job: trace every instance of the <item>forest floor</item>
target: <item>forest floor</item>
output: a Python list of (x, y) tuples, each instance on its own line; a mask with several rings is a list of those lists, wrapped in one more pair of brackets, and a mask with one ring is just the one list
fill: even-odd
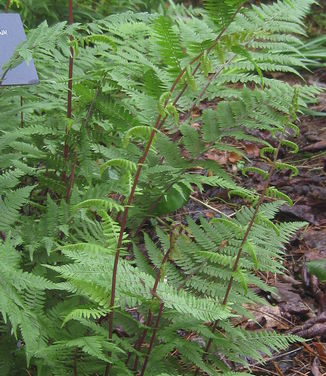
[[(287, 173), (274, 174), (272, 184), (291, 197), (294, 203), (292, 207), (284, 205), (279, 216), (278, 220), (304, 220), (309, 224), (292, 241), (286, 252), (286, 259), (285, 266), (288, 271), (285, 275), (280, 277), (266, 276), (277, 289), (279, 296), (270, 297), (271, 306), (259, 308), (255, 315), (262, 327), (298, 334), (308, 341), (296, 346), (287, 352), (269, 360), (265, 368), (256, 370), (258, 375), (269, 374), (280, 375), (310, 375), (317, 376), (326, 375), (326, 284), (320, 283), (317, 278), (309, 274), (306, 267), (308, 261), (326, 258), (326, 121), (326, 92), (320, 96), (318, 105), (314, 105), (311, 109), (318, 112), (324, 112), (325, 116), (301, 116), (299, 125), (301, 132), (299, 138), (293, 141), (298, 143), (300, 150), (297, 155), (286, 154), (282, 161), (296, 166), (299, 170), (299, 175), (291, 179)], [(307, 83), (326, 88), (326, 72), (324, 68), (305, 76)]]
[[(326, 284), (320, 283), (317, 278), (309, 274), (306, 267), (307, 261), (326, 258), (326, 92), (320, 95), (318, 104), (314, 105), (309, 109), (320, 113), (325, 112), (325, 116), (302, 115), (298, 120), (301, 134), (292, 140), (299, 145), (300, 150), (298, 154), (290, 154), (281, 149), (279, 157), (283, 162), (295, 165), (300, 173), (292, 179), (288, 170), (274, 173), (271, 184), (291, 197), (294, 206), (282, 205), (277, 221), (304, 221), (308, 224), (292, 240), (285, 252), (285, 265), (287, 272), (280, 276), (270, 274), (261, 276), (277, 289), (278, 294), (266, 296), (267, 306), (253, 306), (251, 310), (257, 320), (243, 320), (238, 324), (249, 330), (269, 329), (285, 333), (295, 333), (306, 339), (305, 343), (295, 345), (286, 352), (267, 359), (265, 364), (252, 364), (252, 371), (257, 375), (272, 375), (285, 376), (294, 375), (319, 376), (326, 375)], [(224, 190), (214, 188), (193, 194), (187, 205), (175, 215), (175, 219), (180, 220), (187, 214), (195, 219), (201, 214), (208, 218), (219, 217), (221, 213), (231, 215), (244, 203), (240, 200), (235, 199), (230, 202)], [(244, 178), (240, 171), (242, 160), (237, 154), (212, 150), (205, 156), (209, 159), (215, 159), (233, 174), (241, 185), (262, 191), (264, 181), (256, 173)], [(244, 142), (241, 147), (256, 167), (267, 168), (260, 157), (259, 146)], [(326, 72), (324, 68), (304, 75), (307, 84), (313, 84), (326, 88)], [(193, 114), (193, 125), (196, 126), (196, 118), (201, 110), (215, 104), (203, 103)], [(269, 134), (263, 132), (259, 135), (273, 144)], [(282, 77), (289, 81), (294, 79), (290, 77)]]

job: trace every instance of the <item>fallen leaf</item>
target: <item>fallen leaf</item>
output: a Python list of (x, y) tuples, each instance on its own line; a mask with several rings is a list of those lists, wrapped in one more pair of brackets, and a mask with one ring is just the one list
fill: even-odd
[(245, 152), (247, 156), (252, 157), (259, 157), (260, 155), (260, 151), (259, 147), (255, 144), (247, 144), (245, 147)]
[(326, 350), (324, 344), (323, 344), (319, 342), (313, 342), (313, 345), (316, 349), (321, 360), (325, 363), (326, 361)]
[(212, 160), (217, 162), (222, 165), (226, 165), (228, 161), (228, 157), (226, 152), (222, 152), (215, 149), (212, 149), (205, 153), (205, 157), (209, 160)]
[(246, 330), (255, 330), (263, 328), (266, 329), (272, 329), (283, 330), (289, 328), (285, 321), (282, 317), (279, 306), (267, 305), (265, 306), (252, 306), (248, 308), (255, 317), (255, 321), (249, 320), (246, 326)]
[(199, 108), (197, 107), (195, 107), (191, 113), (191, 117), (194, 118), (199, 117), (201, 114), (201, 112)]
[(242, 159), (242, 156), (241, 155), (234, 152), (232, 152), (230, 153), (228, 158), (229, 162), (234, 163), (236, 163)]

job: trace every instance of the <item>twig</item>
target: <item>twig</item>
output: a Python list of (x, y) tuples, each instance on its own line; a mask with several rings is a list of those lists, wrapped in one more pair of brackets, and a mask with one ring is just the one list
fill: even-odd
[[(288, 351), (281, 354), (277, 354), (266, 359), (264, 359), (264, 363), (266, 364), (274, 360), (276, 360), (296, 353), (303, 350), (304, 347), (302, 346), (292, 350)], [(240, 372), (248, 368), (244, 366), (243, 366), (236, 369), (237, 372)], [(260, 364), (261, 364), (261, 362), (257, 362), (253, 364), (252, 363), (251, 367), (255, 367)], [(314, 339), (309, 339), (305, 341), (308, 342), (314, 341), (312, 340)]]
[(280, 368), (274, 360), (273, 362), (272, 362), (276, 371), (279, 376), (284, 376), (284, 374)]
[(291, 325), (291, 326), (295, 325), (291, 321), (281, 316), (279, 316), (270, 312), (266, 312), (258, 309), (252, 308), (249, 309), (258, 313), (260, 313), (264, 315), (268, 316), (282, 324), (285, 322)]
[(270, 370), (261, 367), (257, 365), (256, 366), (252, 366), (252, 368), (254, 368), (258, 370), (263, 371), (269, 374), (279, 376), (279, 374)]
[(237, 214), (235, 213), (231, 213), (233, 214), (228, 215), (219, 210), (204, 202), (191, 195), (190, 194), (190, 199), (198, 203), (215, 212), (221, 215), (226, 217), (231, 218)]

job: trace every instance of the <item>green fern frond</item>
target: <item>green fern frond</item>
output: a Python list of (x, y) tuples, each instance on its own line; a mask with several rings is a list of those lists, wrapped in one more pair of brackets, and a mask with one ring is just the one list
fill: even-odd
[(161, 57), (168, 66), (173, 73), (178, 73), (181, 69), (181, 61), (184, 56), (184, 53), (177, 35), (173, 29), (172, 22), (169, 18), (161, 16), (154, 21), (153, 28), (154, 35), (158, 46), (158, 50), (161, 56)]
[(212, 0), (205, 0), (204, 2), (205, 8), (207, 12), (210, 17), (217, 25), (221, 29), (229, 24), (233, 16), (240, 4), (244, 2), (241, 0), (222, 0), (218, 1)]
[(113, 209), (119, 212), (123, 210), (123, 207), (120, 205), (115, 201), (109, 198), (105, 199), (89, 199), (81, 202), (73, 206), (73, 211), (76, 211), (80, 209), (86, 209), (105, 210), (113, 210)]
[(78, 321), (82, 319), (97, 319), (109, 313), (106, 310), (87, 307), (83, 308), (79, 308), (75, 309), (68, 314), (65, 318), (62, 324), (63, 327), (68, 321), (72, 320), (76, 320)]
[(34, 188), (33, 186), (29, 186), (17, 189), (14, 191), (7, 193), (5, 197), (1, 199), (0, 204), (1, 217), (0, 222), (0, 230), (6, 232), (10, 230), (11, 226), (15, 224), (15, 223), (19, 218), (19, 211), (23, 205), (27, 202), (31, 192)]

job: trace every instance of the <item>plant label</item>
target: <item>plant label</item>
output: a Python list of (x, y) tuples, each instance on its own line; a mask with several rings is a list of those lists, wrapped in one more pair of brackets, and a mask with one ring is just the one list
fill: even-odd
[(0, 86), (29, 85), (38, 84), (39, 82), (38, 76), (32, 59), (28, 62), (26, 62), (21, 58), (15, 60), (11, 66), (7, 69), (6, 65), (14, 55), (15, 50), (17, 46), (26, 40), (26, 36), (24, 30), (22, 21), (19, 14), (10, 13), (0, 14)]

